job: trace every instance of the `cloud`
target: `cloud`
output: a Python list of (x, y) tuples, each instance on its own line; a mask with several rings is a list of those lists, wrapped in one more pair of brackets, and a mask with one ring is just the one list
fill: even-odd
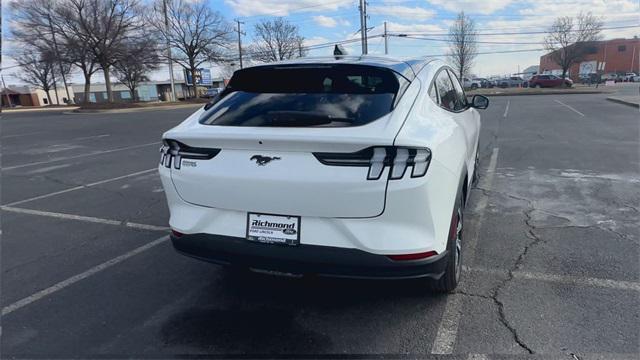
[(469, 14), (492, 14), (497, 11), (503, 9), (512, 3), (514, 0), (485, 0), (481, 1), (475, 0), (459, 0), (455, 1), (447, 0), (426, 0), (431, 4), (445, 9), (449, 11), (456, 12), (463, 11)]
[(305, 38), (304, 41), (304, 46), (306, 46), (306, 47), (320, 44), (324, 44), (330, 42), (330, 40), (324, 37), (320, 36), (313, 36), (315, 37)]
[(327, 27), (331, 28), (337, 26), (338, 22), (333, 18), (327, 16), (321, 15), (317, 16), (313, 16), (313, 20), (319, 25), (323, 27)]
[(257, 16), (262, 15), (283, 16), (287, 16), (291, 13), (296, 12), (321, 12), (334, 11), (343, 7), (349, 7), (353, 5), (353, 0), (336, 0), (332, 1), (320, 0), (262, 0), (258, 1), (254, 0), (225, 0), (225, 3), (232, 8), (235, 13), (240, 16)]
[[(581, 12), (591, 12), (595, 15), (602, 15), (608, 18), (614, 15), (623, 15), (630, 12), (639, 12), (640, 6), (637, 0), (609, 0), (605, 1), (599, 0), (571, 0), (559, 2), (556, 0), (538, 0), (536, 1), (531, 1), (527, 7), (520, 10), (519, 13), (523, 15), (534, 15), (549, 14), (551, 17), (556, 16), (574, 16)], [(636, 21), (639, 14), (635, 14)]]
[(435, 15), (435, 11), (426, 9), (421, 7), (412, 7), (392, 5), (380, 5), (376, 6), (372, 6), (368, 7), (367, 12), (371, 14), (378, 15), (385, 15), (391, 17), (395, 17), (410, 20), (425, 20), (431, 18)]

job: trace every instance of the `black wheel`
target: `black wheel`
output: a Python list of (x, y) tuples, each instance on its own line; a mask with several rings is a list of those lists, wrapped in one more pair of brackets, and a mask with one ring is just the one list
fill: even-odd
[(463, 222), (464, 196), (462, 193), (456, 203), (452, 216), (447, 247), (447, 262), (445, 271), (441, 278), (437, 280), (432, 280), (430, 283), (431, 290), (442, 293), (451, 293), (457, 286), (460, 279), (462, 267), (462, 250)]
[(471, 89), (474, 90), (476, 90), (478, 88), (477, 83), (476, 85), (475, 83), (471, 85)]

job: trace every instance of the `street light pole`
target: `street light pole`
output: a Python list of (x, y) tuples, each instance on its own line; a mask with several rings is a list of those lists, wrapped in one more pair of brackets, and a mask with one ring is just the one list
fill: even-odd
[(388, 42), (387, 27), (387, 23), (385, 20), (384, 25), (384, 43), (385, 55), (389, 54), (388, 53)]
[(362, 48), (362, 54), (364, 55), (368, 53), (367, 44), (367, 37), (366, 14), (366, 0), (360, 0), (359, 6), (360, 16), (361, 28), (360, 28)]
[(173, 71), (173, 63), (172, 58), (170, 41), (168, 35), (170, 30), (169, 27), (169, 23), (167, 11), (167, 0), (163, 0), (163, 7), (165, 26), (165, 30), (167, 37), (167, 51), (168, 63), (170, 75), (171, 90), (171, 94), (170, 101), (177, 101), (177, 98), (175, 90), (175, 83)]
[[(70, 96), (67, 83), (65, 74), (60, 56), (56, 39), (50, 15), (47, 15), (50, 29), (54, 46), (54, 50), (60, 70), (67, 97), (67, 102), (72, 104), (73, 100)], [(57, 94), (57, 88), (56, 91), (56, 99), (58, 99)], [(59, 106), (59, 99), (58, 104)]]

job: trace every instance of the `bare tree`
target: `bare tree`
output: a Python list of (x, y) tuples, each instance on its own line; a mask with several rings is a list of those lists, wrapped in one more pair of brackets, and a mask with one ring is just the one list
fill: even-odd
[[(22, 70), (17, 77), (22, 81), (37, 88), (41, 89), (45, 92), (49, 104), (53, 103), (51, 98), (50, 91), (55, 85), (55, 76), (61, 74), (57, 63), (54, 54), (50, 52), (43, 52), (32, 46), (28, 46), (15, 57)], [(63, 66), (61, 71), (65, 71), (67, 75), (70, 68)]]
[(59, 13), (64, 20), (60, 29), (61, 33), (74, 34), (91, 52), (93, 58), (103, 72), (109, 102), (113, 102), (113, 95), (110, 76), (112, 67), (122, 50), (124, 41), (142, 28), (139, 0), (66, 0), (65, 6), (60, 8)]
[[(164, 42), (169, 44), (172, 51), (172, 59), (190, 73), (192, 79), (196, 79), (197, 73), (202, 64), (206, 62), (216, 62), (222, 58), (231, 40), (231, 27), (220, 13), (212, 9), (208, 0), (156, 0), (153, 6), (148, 23), (153, 26)], [(169, 26), (165, 26), (165, 21), (162, 1), (166, 1), (167, 21)], [(193, 96), (197, 85), (193, 84)]]
[(79, 37), (72, 34), (67, 34), (65, 37), (66, 42), (64, 43), (63, 52), (63, 60), (75, 66), (81, 70), (84, 78), (83, 103), (88, 104), (90, 96), (91, 79), (94, 73), (100, 69), (96, 61), (93, 53), (89, 47), (85, 42), (81, 41)]
[(253, 58), (259, 61), (270, 62), (284, 60), (303, 56), (307, 52), (302, 45), (304, 38), (300, 35), (298, 26), (292, 24), (283, 18), (278, 18), (274, 20), (263, 20), (256, 24), (254, 28), (255, 37), (254, 38), (254, 43), (251, 47), (250, 51)]
[[(55, 10), (60, 4), (62, 0), (23, 0), (10, 2), (10, 10), (12, 14), (11, 34), (18, 43), (25, 45), (47, 55), (58, 67), (57, 71), (64, 81), (66, 87), (66, 72), (63, 67), (68, 67), (68, 64), (63, 64), (63, 58), (60, 51), (56, 37), (55, 27), (56, 17)], [(67, 88), (65, 88), (68, 97), (70, 96)]]
[(572, 65), (582, 61), (593, 41), (600, 40), (600, 34), (603, 24), (601, 20), (590, 13), (580, 13), (575, 20), (570, 17), (563, 17), (557, 18), (549, 29), (549, 33), (545, 39), (545, 49), (551, 52), (551, 59), (562, 68), (562, 78), (565, 78), (567, 72)]
[(457, 75), (460, 80), (471, 71), (474, 59), (477, 55), (477, 34), (474, 21), (469, 17), (464, 14), (464, 12), (459, 12), (455, 21), (451, 26), (449, 32), (449, 41), (450, 45), (448, 54), (453, 67)]
[(115, 74), (120, 82), (122, 82), (129, 90), (132, 101), (139, 101), (136, 90), (140, 82), (149, 80), (147, 74), (151, 71), (157, 69), (159, 62), (159, 56), (154, 39), (147, 37), (141, 37), (139, 38), (130, 40), (123, 44), (123, 48), (121, 54), (113, 65)]
[[(74, 9), (68, 0), (23, 0), (10, 2), (10, 8), (12, 12), (12, 34), (18, 42), (31, 45), (43, 51), (53, 51), (58, 57), (59, 67), (65, 64), (75, 65), (81, 70), (85, 80), (84, 93), (84, 102), (88, 102), (92, 75), (99, 69), (97, 65), (90, 45), (80, 38), (78, 33), (66, 30), (79, 28), (74, 22), (78, 17), (69, 13)], [(58, 40), (54, 43), (54, 38)]]

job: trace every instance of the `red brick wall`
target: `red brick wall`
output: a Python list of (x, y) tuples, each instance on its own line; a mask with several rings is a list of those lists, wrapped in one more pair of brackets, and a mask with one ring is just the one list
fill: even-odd
[[(615, 40), (602, 41), (594, 45), (597, 49), (597, 53), (593, 54), (589, 54), (581, 61), (598, 61), (598, 63), (605, 61), (605, 66), (604, 73), (619, 72), (633, 72), (638, 73), (640, 70), (640, 39), (613, 39)], [(540, 74), (546, 70), (559, 70), (561, 67), (551, 60), (550, 54), (545, 54), (540, 59)], [(574, 80), (577, 80), (579, 72), (580, 63), (576, 63), (570, 68), (569, 73)], [(623, 51), (619, 51), (619, 46), (624, 46), (627, 48)]]

